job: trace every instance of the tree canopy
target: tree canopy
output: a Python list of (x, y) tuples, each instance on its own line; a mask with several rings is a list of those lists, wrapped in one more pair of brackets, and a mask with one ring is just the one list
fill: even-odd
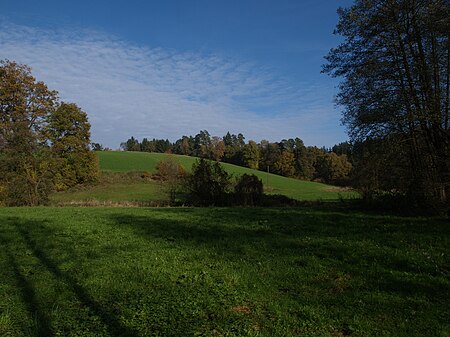
[[(48, 193), (54, 186), (59, 184), (59, 177), (64, 176), (66, 188), (85, 181), (87, 176), (95, 176), (98, 169), (95, 163), (95, 155), (89, 151), (90, 126), (87, 120), (86, 114), (73, 104), (66, 104), (59, 101), (57, 92), (51, 90), (42, 82), (37, 81), (32, 75), (29, 67), (5, 60), (0, 62), (0, 158), (0, 202), (9, 205), (37, 205), (46, 201)], [(67, 184), (68, 179), (72, 183)]]
[(415, 199), (428, 200), (448, 204), (449, 196), (450, 141), (449, 124), (449, 60), (450, 4), (449, 0), (427, 0), (423, 1), (411, 0), (356, 0), (353, 6), (347, 9), (339, 9), (339, 22), (337, 26), (336, 33), (344, 37), (344, 41), (337, 47), (331, 50), (326, 58), (328, 62), (324, 67), (324, 71), (335, 77), (343, 78), (337, 98), (337, 102), (345, 107), (342, 121), (347, 125), (352, 142), (362, 142), (372, 139), (386, 140), (391, 144), (395, 141), (398, 152), (398, 168), (406, 163), (411, 168), (403, 173), (408, 176), (403, 181), (404, 185), (398, 183), (395, 187)]

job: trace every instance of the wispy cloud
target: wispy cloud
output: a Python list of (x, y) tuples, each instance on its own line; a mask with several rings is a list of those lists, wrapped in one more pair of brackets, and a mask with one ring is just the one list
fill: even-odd
[(242, 132), (249, 139), (279, 140), (292, 137), (301, 137), (307, 144), (330, 145), (344, 138), (344, 132), (339, 126), (339, 114), (332, 108), (332, 87), (320, 88), (313, 84), (292, 82), (278, 78), (268, 69), (254, 64), (231, 60), (216, 55), (182, 52), (158, 48), (140, 47), (98, 32), (82, 30), (53, 32), (41, 29), (2, 23), (0, 27), (0, 59), (6, 58), (30, 65), (36, 78), (45, 82), (51, 89), (58, 90), (63, 100), (75, 102), (88, 113), (92, 126), (92, 139), (113, 148), (132, 135), (139, 138), (150, 137), (175, 139), (184, 134), (195, 134), (203, 128), (213, 134), (222, 135), (228, 130), (234, 133)]

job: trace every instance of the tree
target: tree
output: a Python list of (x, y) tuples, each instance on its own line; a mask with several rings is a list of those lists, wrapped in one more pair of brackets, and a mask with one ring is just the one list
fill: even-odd
[(49, 117), (46, 132), (51, 144), (53, 179), (56, 190), (64, 190), (76, 185), (96, 180), (99, 174), (98, 160), (94, 152), (90, 151), (89, 147), (90, 141), (90, 126), (86, 113), (73, 103), (68, 104), (63, 102), (59, 106)]
[(211, 144), (211, 137), (208, 131), (206, 130), (202, 130), (194, 137), (193, 150), (193, 155), (202, 158), (208, 158), (209, 156), (209, 152)]
[(171, 142), (167, 139), (153, 139), (154, 147), (155, 152), (160, 153), (171, 153), (172, 151), (172, 146)]
[(239, 202), (239, 205), (248, 206), (255, 206), (260, 204), (262, 200), (263, 196), (263, 184), (261, 180), (257, 176), (253, 175), (244, 174), (239, 178), (235, 187), (235, 193), (236, 197)]
[(164, 190), (168, 196), (170, 204), (174, 204), (176, 200), (178, 190), (182, 184), (186, 177), (186, 172), (184, 168), (177, 162), (173, 158), (169, 158), (158, 162), (156, 166), (156, 177), (161, 180)]
[(419, 202), (448, 203), (450, 190), (450, 142), (449, 119), (450, 45), (449, 41), (450, 23), (450, 8), (448, 0), (375, 0), (371, 1), (357, 0), (350, 8), (337, 10), (340, 17), (336, 32), (344, 37), (344, 42), (330, 51), (327, 57), (328, 63), (324, 67), (324, 71), (335, 77), (344, 77), (336, 101), (345, 107), (343, 120), (350, 130), (350, 136), (353, 142), (362, 142), (369, 139), (396, 141), (396, 147), (400, 152), (405, 152), (410, 170), (406, 171), (407, 179), (401, 179), (406, 184), (395, 187)]
[(348, 142), (342, 142), (338, 144), (337, 144), (332, 147), (332, 152), (336, 153), (338, 155), (342, 155), (344, 154), (348, 156), (351, 156), (353, 148), (351, 144)]
[(145, 152), (153, 152), (154, 150), (154, 144), (146, 138), (143, 138), (142, 142), (140, 144), (140, 151)]
[(278, 144), (276, 143), (270, 143), (270, 142), (266, 140), (262, 140), (260, 143), (260, 152), (261, 154), (259, 166), (261, 170), (266, 170), (269, 168), (271, 172), (277, 173), (274, 168), (274, 167), (279, 155), (280, 155), (281, 151)]
[(48, 193), (51, 187), (50, 180), (50, 158), (45, 136), (45, 128), (49, 117), (56, 108), (57, 93), (48, 89), (44, 82), (37, 82), (32, 75), (29, 67), (10, 61), (0, 61), (0, 187), (3, 192), (4, 203), (8, 205), (37, 205), (46, 201)]
[(56, 91), (50, 91), (43, 82), (37, 82), (32, 75), (29, 67), (9, 61), (0, 61), (0, 199), (0, 203), (19, 206), (24, 205), (32, 206), (44, 203), (48, 199), (48, 194), (53, 188), (62, 189), (91, 180), (98, 174), (98, 167), (95, 154), (89, 150), (90, 143), (90, 126), (87, 120), (87, 116), (74, 104), (59, 103)]
[(318, 156), (316, 160), (315, 167), (315, 178), (327, 183), (336, 184), (342, 185), (347, 183), (352, 167), (351, 163), (348, 160), (346, 155), (342, 155), (338, 156), (336, 153), (332, 152), (330, 153), (324, 153)]
[(212, 160), (219, 161), (224, 156), (225, 150), (225, 145), (222, 139), (216, 136), (213, 136), (211, 140), (210, 151), (210, 156)]
[(180, 154), (186, 155), (190, 155), (191, 153), (191, 151), (190, 138), (186, 136), (183, 136), (181, 139), (179, 146), (180, 150)]
[(243, 161), (244, 165), (248, 167), (254, 169), (259, 169), (260, 151), (258, 145), (252, 140), (250, 140), (248, 144), (244, 145), (243, 150)]
[(225, 203), (227, 191), (230, 185), (230, 177), (218, 162), (211, 162), (202, 158), (195, 162), (192, 168), (192, 173), (187, 182), (191, 197), (192, 202), (205, 206), (208, 205), (221, 205)]
[(294, 163), (294, 155), (291, 151), (285, 150), (280, 153), (276, 158), (275, 163), (274, 161), (273, 166), (274, 172), (284, 176), (290, 177), (294, 175), (295, 170)]
[(92, 141), (91, 146), (92, 151), (105, 151), (105, 149), (102, 144), (93, 142)]
[(139, 141), (132, 136), (132, 137), (127, 140), (127, 141), (120, 144), (120, 147), (125, 151), (140, 151), (141, 149)]
[(225, 146), (224, 161), (238, 165), (243, 165), (243, 153), (242, 151), (245, 144), (245, 138), (240, 132), (238, 135), (227, 133), (223, 138)]
[(391, 137), (384, 139), (368, 139), (363, 142), (355, 143), (352, 150), (352, 163), (353, 167), (351, 179), (353, 184), (361, 193), (364, 200), (371, 204), (378, 195), (384, 195), (388, 192), (395, 195), (402, 191), (398, 189), (398, 186), (406, 186), (408, 179), (408, 172), (410, 169), (408, 159), (408, 154), (404, 147), (397, 147), (398, 140)]

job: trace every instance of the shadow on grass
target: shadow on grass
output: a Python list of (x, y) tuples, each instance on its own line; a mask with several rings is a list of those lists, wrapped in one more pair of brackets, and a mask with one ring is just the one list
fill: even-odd
[[(136, 331), (122, 324), (113, 308), (115, 304), (134, 314), (144, 313), (138, 317), (143, 322), (133, 327), (150, 331), (162, 331), (161, 335), (175, 335), (174, 328), (182, 335), (194, 334), (206, 321), (213, 329), (219, 319), (223, 319), (224, 330), (230, 329), (229, 309), (234, 303), (235, 290), (243, 293), (237, 298), (251, 301), (259, 296), (246, 288), (247, 273), (256, 274), (250, 281), (257, 283), (262, 276), (267, 287), (261, 287), (265, 297), (259, 303), (261, 326), (270, 331), (273, 313), (266, 302), (273, 300), (284, 314), (298, 309), (298, 314), (292, 313), (292, 327), (303, 319), (312, 324), (323, 322), (322, 315), (330, 318), (330, 323), (345, 326), (359, 315), (361, 322), (372, 324), (385, 324), (377, 317), (393, 311), (394, 317), (385, 318), (391, 327), (410, 318), (412, 308), (426, 319), (422, 324), (419, 317), (410, 323), (410, 335), (433, 335), (438, 324), (427, 316), (429, 312), (446, 314), (446, 298), (450, 297), (448, 263), (442, 259), (433, 261), (442, 252), (448, 253), (449, 225), (444, 219), (399, 218), (353, 213), (344, 210), (303, 208), (269, 209), (222, 208), (200, 209), (96, 209), (99, 229), (117, 250), (126, 249), (129, 257), (147, 254), (142, 240), (132, 241), (137, 237), (153, 242), (157, 254), (164, 254), (166, 247), (174, 247), (178, 256), (195, 256), (202, 270), (204, 260), (224, 259), (232, 262), (242, 280), (229, 288), (215, 287), (215, 277), (207, 275), (204, 283), (198, 281), (195, 274), (187, 274), (187, 279), (176, 280), (178, 269), (154, 277), (151, 268), (126, 269), (129, 274), (123, 275), (130, 284), (124, 285), (122, 297), (112, 294), (109, 302), (99, 302), (81, 286), (75, 277), (58, 267), (58, 250), (52, 249), (51, 241), (62, 237), (52, 229), (57, 222), (57, 214), (53, 219), (54, 223), (24, 220), (19, 217), (7, 220), (18, 241), (57, 279), (61, 280), (85, 307), (106, 327), (111, 335), (137, 335)], [(61, 241), (56, 247), (70, 251), (69, 259), (75, 260), (89, 247), (93, 253), (100, 253), (104, 246), (88, 247), (95, 242), (86, 229), (80, 231), (58, 224), (58, 228), (77, 233)], [(8, 263), (14, 273), (18, 272), (17, 283), (28, 302), (29, 311), (40, 311), (39, 319), (49, 319), (37, 300), (31, 284), (21, 280), (19, 259), (9, 252)], [(77, 239), (86, 240), (77, 252), (68, 245)], [(105, 249), (105, 261), (113, 261), (118, 255)], [(306, 306), (316, 307), (318, 311), (310, 316), (301, 309)], [(50, 329), (51, 321), (40, 330), (43, 334)], [(431, 334), (416, 330), (430, 326)], [(237, 318), (235, 323), (238, 328), (245, 319)], [(283, 318), (279, 316), (277, 323), (284, 324)], [(76, 220), (70, 226), (77, 226)]]
[(35, 320), (37, 333), (38, 336), (52, 336), (53, 334), (50, 324), (49, 318), (42, 309), (37, 301), (34, 287), (24, 274), (20, 269), (20, 265), (15, 257), (8, 248), (8, 243), (0, 234), (0, 245), (6, 248), (3, 252), (6, 258), (6, 264), (12, 272), (15, 280), (15, 284), (20, 291), (22, 301), (25, 305), (29, 315)]
[[(197, 216), (183, 217), (189, 213), (182, 209), (149, 210), (147, 217), (118, 213), (111, 215), (114, 225), (122, 227), (127, 227), (140, 237), (165, 240), (170, 244), (201, 248), (213, 251), (230, 260), (255, 259), (291, 259), (299, 267), (305, 267), (313, 261), (320, 261), (333, 268), (338, 268), (362, 279), (367, 286), (373, 286), (382, 291), (408, 296), (416, 293), (432, 298), (438, 298), (444, 293), (450, 293), (448, 287), (441, 282), (431, 280), (430, 277), (449, 277), (449, 263), (438, 262), (417, 253), (414, 261), (412, 256), (418, 252), (424, 253), (424, 247), (434, 247), (437, 238), (450, 235), (450, 227), (445, 219), (402, 218), (348, 213), (330, 208), (308, 209), (270, 209), (208, 208), (196, 210)], [(416, 280), (406, 279), (406, 274), (415, 275)], [(420, 280), (422, 276), (428, 277), (428, 281)], [(397, 272), (398, 276), (393, 276), (391, 272)]]
[[(36, 239), (42, 240), (51, 237), (52, 233), (46, 226), (45, 222), (41, 221), (29, 221), (24, 222), (18, 218), (10, 218), (9, 221), (11, 225), (15, 226), (24, 244), (47, 270), (57, 279), (63, 281), (76, 296), (79, 301), (95, 315), (100, 319), (111, 335), (116, 336), (137, 336), (138, 334), (133, 330), (123, 325), (113, 313), (99, 303), (81, 286), (77, 282), (71, 275), (60, 270), (45, 251), (39, 245)], [(51, 336), (51, 321), (41, 308), (34, 295), (35, 292), (32, 286), (21, 274), (19, 270), (19, 266), (16, 262), (12, 253), (7, 253), (10, 265), (17, 278), (17, 284), (23, 295), (23, 299), (31, 313), (36, 313), (38, 324), (38, 336)]]

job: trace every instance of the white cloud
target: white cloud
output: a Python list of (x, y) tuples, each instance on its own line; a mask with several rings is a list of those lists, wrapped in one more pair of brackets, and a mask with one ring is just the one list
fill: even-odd
[(284, 138), (301, 137), (307, 144), (330, 145), (344, 138), (344, 132), (339, 126), (339, 114), (333, 109), (331, 88), (321, 88), (305, 83), (292, 83), (278, 78), (265, 68), (213, 55), (180, 52), (158, 48), (140, 47), (98, 32), (86, 31), (62, 31), (56, 32), (6, 23), (0, 24), (0, 59), (10, 59), (31, 66), (35, 76), (46, 83), (50, 88), (58, 90), (63, 100), (76, 103), (87, 112), (91, 122), (93, 140), (115, 148), (123, 141), (132, 135), (138, 138), (148, 137), (176, 139), (185, 134), (195, 135), (199, 130), (207, 129), (211, 134), (222, 135), (229, 131), (233, 133), (241, 132), (249, 139), (280, 140)]

